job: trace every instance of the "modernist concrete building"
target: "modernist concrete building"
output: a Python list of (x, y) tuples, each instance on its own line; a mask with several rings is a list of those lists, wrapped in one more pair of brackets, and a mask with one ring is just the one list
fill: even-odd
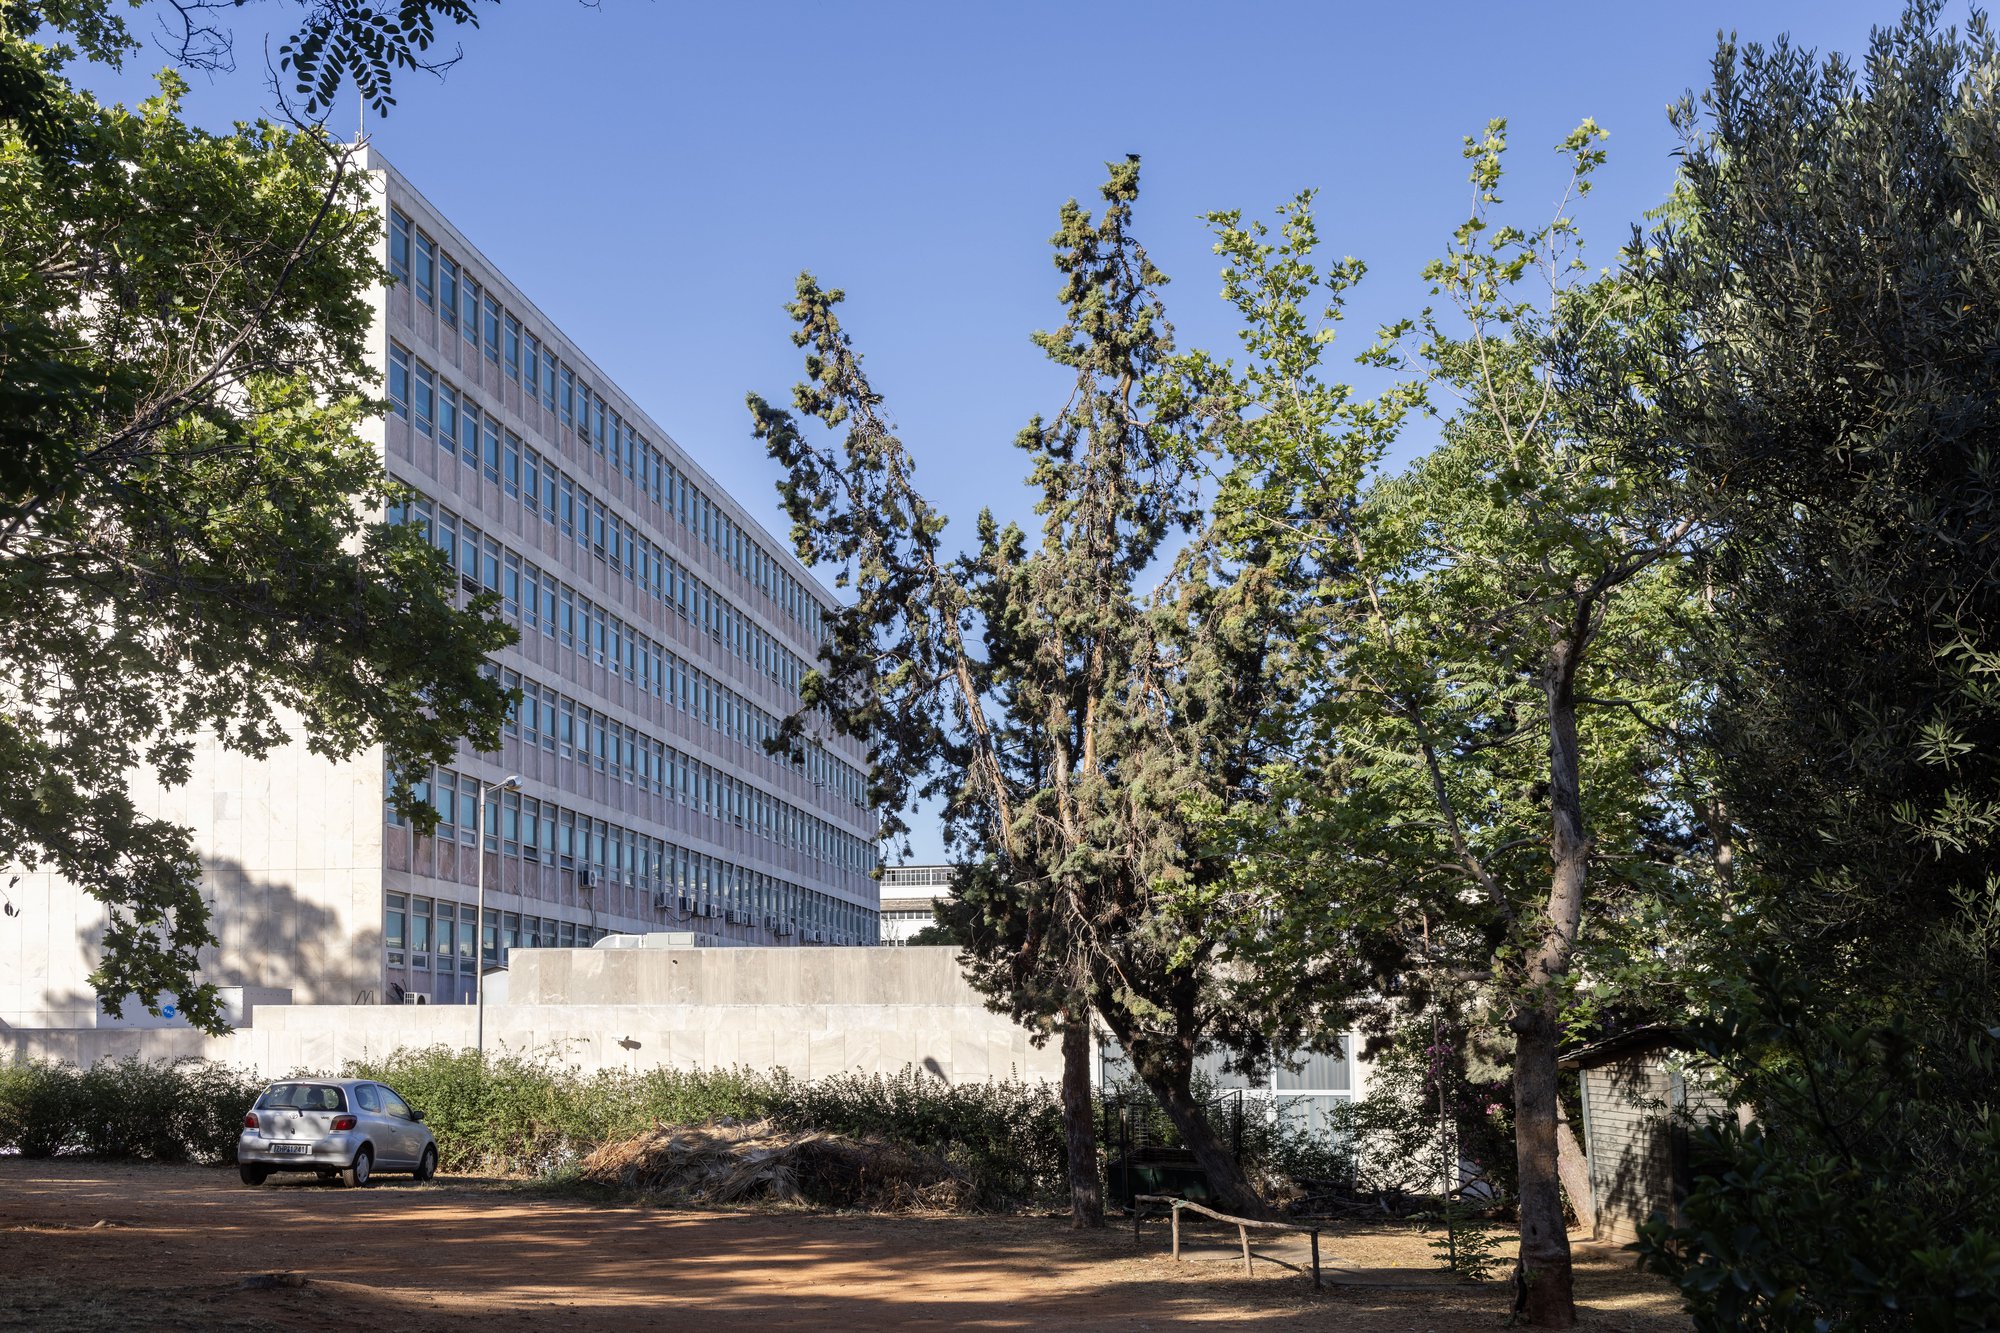
[[(384, 259), (397, 280), (378, 294), (372, 350), (394, 409), (371, 427), (390, 472), (422, 496), (400, 516), (422, 526), (459, 572), (462, 598), (490, 590), (521, 637), (495, 666), (524, 699), (497, 755), (464, 752), (428, 786), (442, 820), (436, 836), (420, 837), (386, 812), (382, 753), (334, 765), (295, 747), (261, 763), (206, 750), (184, 788), (142, 792), (148, 807), (194, 828), (221, 945), (202, 958), (204, 977), (224, 985), (290, 988), (296, 1003), (346, 1003), (420, 995), (445, 1004), (470, 998), (477, 953), (496, 963), (517, 946), (582, 946), (607, 933), (680, 931), (708, 944), (872, 944), (877, 940), (876, 835), (857, 744), (830, 741), (797, 765), (768, 757), (760, 743), (792, 709), (832, 600), (808, 572), (404, 178), (371, 148), (367, 162), (386, 216)], [(26, 876), (12, 893), (23, 914), (0, 921), (0, 1025), (90, 1026), (98, 1013), (87, 983), (104, 925), (96, 902), (51, 876)], [(487, 794), (485, 922), (475, 912), (474, 812), (481, 791), (514, 774), (520, 790)]]

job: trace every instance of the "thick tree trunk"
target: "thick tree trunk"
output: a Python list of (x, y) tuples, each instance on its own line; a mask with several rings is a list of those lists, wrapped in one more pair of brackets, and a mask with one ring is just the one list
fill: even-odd
[(1572, 1261), (1562, 1203), (1557, 1148), (1558, 1084), (1558, 986), (1567, 972), (1581, 916), (1591, 849), (1582, 814), (1580, 749), (1574, 686), (1588, 620), (1580, 614), (1571, 636), (1553, 640), (1545, 675), (1549, 739), (1552, 877), (1546, 914), (1533, 918), (1537, 935), (1526, 942), (1524, 988), (1510, 1021), (1515, 1037), (1514, 1077), (1520, 1228), (1517, 1313), (1534, 1326), (1565, 1328), (1575, 1326)]
[(1595, 1234), (1595, 1211), (1589, 1183), (1588, 1161), (1559, 1099), (1557, 1111), (1556, 1141), (1558, 1170), (1564, 1192), (1581, 1228), (1587, 1232)]
[(1268, 1216), (1268, 1209), (1249, 1181), (1228, 1145), (1214, 1132), (1203, 1107), (1190, 1093), (1191, 1071), (1182, 1071), (1177, 1076), (1147, 1077), (1145, 1081), (1205, 1174), (1219, 1210), (1241, 1216), (1257, 1218)]
[(1098, 1160), (1090, 1072), (1091, 1043), (1089, 1014), (1067, 1014), (1062, 1030), (1063, 1075), (1061, 1089), (1073, 1229), (1101, 1228), (1105, 1222), (1103, 1193)]
[(1512, 1023), (1516, 1036), (1514, 1071), (1520, 1231), (1518, 1312), (1531, 1326), (1567, 1328), (1575, 1324), (1571, 1254), (1561, 1197), (1556, 1136), (1557, 1092), (1557, 1024), (1551, 1006), (1517, 1011)]

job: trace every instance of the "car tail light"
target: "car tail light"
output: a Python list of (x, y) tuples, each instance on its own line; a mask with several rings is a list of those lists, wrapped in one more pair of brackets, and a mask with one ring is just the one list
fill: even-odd
[(334, 1118), (331, 1125), (332, 1130), (337, 1132), (351, 1130), (357, 1127), (357, 1118), (352, 1115), (339, 1115)]
[(245, 1128), (253, 1129), (260, 1128), (260, 1121), (255, 1113), (247, 1113), (244, 1118), (243, 1124)]

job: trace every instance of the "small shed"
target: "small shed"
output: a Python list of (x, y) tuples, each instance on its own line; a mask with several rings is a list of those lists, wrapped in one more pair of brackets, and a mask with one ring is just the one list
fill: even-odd
[(1583, 1148), (1588, 1171), (1595, 1239), (1620, 1243), (1636, 1240), (1639, 1225), (1657, 1213), (1675, 1218), (1692, 1182), (1687, 1133), (1693, 1125), (1732, 1114), (1730, 1106), (1689, 1056), (1686, 1040), (1672, 1028), (1650, 1025), (1570, 1051), (1559, 1067), (1579, 1071), (1581, 1085)]

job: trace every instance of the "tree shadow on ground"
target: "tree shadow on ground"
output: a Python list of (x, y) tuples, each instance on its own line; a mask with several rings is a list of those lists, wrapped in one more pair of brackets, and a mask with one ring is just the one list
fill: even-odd
[[(444, 1187), (241, 1189), (219, 1171), (67, 1163), (0, 1164), (0, 1227), (25, 1220), (118, 1223), (17, 1235), (15, 1278), (89, 1273), (93, 1297), (142, 1289), (195, 1310), (207, 1302), (260, 1302), (274, 1327), (348, 1319), (405, 1331), (467, 1327), (466, 1319), (505, 1316), (510, 1328), (620, 1330), (699, 1323), (704, 1329), (823, 1327), (1135, 1328), (1252, 1321), (1262, 1328), (1404, 1329), (1415, 1315), (1429, 1328), (1488, 1328), (1506, 1315), (1506, 1294), (1484, 1287), (1413, 1290), (1332, 1287), (1317, 1295), (1299, 1274), (1266, 1264), (1250, 1279), (1206, 1263), (1173, 1263), (1150, 1235), (1136, 1250), (1130, 1230), (1078, 1234), (1053, 1218), (913, 1217), (768, 1211), (721, 1213), (587, 1205)], [(1659, 1302), (1622, 1309), (1615, 1324), (1603, 1323), (1588, 1307), (1602, 1274), (1585, 1264), (1586, 1327), (1686, 1328), (1647, 1319)], [(302, 1272), (307, 1288), (238, 1293), (243, 1278), (275, 1270)], [(1611, 1294), (1626, 1301), (1629, 1281)], [(1641, 1295), (1664, 1296), (1657, 1282)]]

